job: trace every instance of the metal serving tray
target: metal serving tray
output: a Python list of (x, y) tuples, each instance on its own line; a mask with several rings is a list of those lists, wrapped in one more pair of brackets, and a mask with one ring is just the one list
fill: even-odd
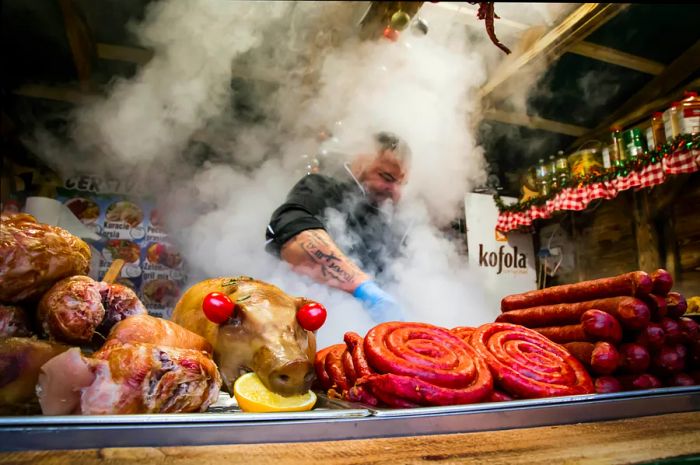
[(700, 410), (700, 385), (610, 394), (600, 394), (445, 407), (431, 407), (411, 409), (381, 409), (359, 406), (319, 396), (319, 406), (308, 412), (261, 414), (243, 413), (230, 403), (219, 401), (210, 413), (198, 414), (34, 417), (0, 417), (0, 451), (43, 449), (69, 449), (84, 448), (232, 444), (337, 440), (482, 431), (599, 421)]
[(11, 426), (48, 426), (71, 425), (138, 425), (192, 423), (216, 423), (220, 422), (229, 423), (265, 421), (349, 418), (362, 417), (372, 415), (370, 410), (339, 400), (330, 398), (320, 394), (316, 405), (311, 411), (297, 412), (263, 413), (246, 413), (240, 410), (235, 399), (222, 391), (216, 403), (211, 405), (206, 413), (173, 414), (104, 415), (74, 415), (46, 416), (40, 415), (5, 417), (0, 417), (0, 438), (4, 427)]

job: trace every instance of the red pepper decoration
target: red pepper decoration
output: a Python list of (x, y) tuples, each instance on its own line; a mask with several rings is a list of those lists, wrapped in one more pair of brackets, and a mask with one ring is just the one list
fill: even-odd
[(206, 295), (203, 300), (202, 309), (207, 319), (217, 324), (222, 324), (235, 314), (236, 304), (226, 295), (220, 292), (213, 292)]
[(478, 20), (485, 20), (486, 30), (488, 35), (491, 40), (496, 46), (507, 54), (511, 53), (510, 49), (501, 43), (496, 36), (494, 26), (494, 18), (501, 19), (495, 13), (494, 6), (494, 2), (467, 2), (471, 4), (479, 3), (479, 8), (477, 14)]
[(297, 312), (296, 316), (298, 321), (302, 328), (308, 331), (316, 331), (323, 325), (327, 317), (327, 311), (322, 305), (316, 302), (311, 302), (302, 306)]

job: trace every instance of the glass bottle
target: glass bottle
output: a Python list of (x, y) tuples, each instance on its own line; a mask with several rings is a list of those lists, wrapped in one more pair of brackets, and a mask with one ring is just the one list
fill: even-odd
[(563, 151), (559, 150), (557, 153), (556, 166), (555, 165), (556, 175), (558, 179), (558, 184), (560, 188), (564, 186), (567, 182), (569, 178), (569, 170), (567, 158), (565, 156)]
[(604, 146), (602, 150), (602, 154), (603, 166), (605, 169), (609, 169), (612, 165), (612, 157), (615, 154), (611, 155), (611, 149), (612, 145), (609, 146)]
[(611, 135), (612, 141), (612, 145), (614, 148), (614, 155), (613, 166), (619, 166), (627, 159), (626, 151), (622, 137), (621, 127), (613, 127)]
[(538, 189), (541, 196), (546, 196), (550, 194), (548, 178), (549, 177), (548, 164), (545, 163), (544, 159), (539, 159), (536, 171), (536, 180), (538, 185)]
[(623, 139), (626, 149), (626, 155), (631, 159), (636, 159), (646, 151), (646, 145), (643, 139), (641, 130), (638, 128), (634, 128), (623, 133)]
[(558, 180), (556, 168), (556, 160), (554, 155), (550, 155), (548, 163), (548, 178), (550, 190), (554, 190), (558, 188)]

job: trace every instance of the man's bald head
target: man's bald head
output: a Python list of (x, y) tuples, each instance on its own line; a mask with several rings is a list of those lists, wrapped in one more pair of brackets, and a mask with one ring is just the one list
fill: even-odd
[(401, 190), (407, 179), (411, 158), (411, 151), (406, 143), (393, 133), (387, 132), (381, 132), (374, 135), (375, 152), (371, 154), (362, 154), (357, 157), (351, 166), (353, 173), (364, 188), (370, 200), (377, 204), (389, 199), (396, 203), (400, 198)]

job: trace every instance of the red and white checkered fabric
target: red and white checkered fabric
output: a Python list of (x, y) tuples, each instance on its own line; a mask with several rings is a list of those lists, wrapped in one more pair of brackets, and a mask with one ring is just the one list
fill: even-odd
[(653, 186), (661, 184), (665, 181), (666, 177), (662, 163), (656, 163), (654, 164), (650, 164), (644, 168), (642, 170), (639, 174), (640, 185), (637, 189), (653, 187)]
[(588, 203), (595, 200), (602, 199), (612, 199), (617, 195), (617, 191), (613, 188), (612, 188), (610, 183), (603, 182), (591, 183), (586, 190), (588, 197), (587, 199)]
[(638, 173), (636, 171), (632, 171), (630, 174), (624, 177), (619, 177), (615, 178), (612, 182), (618, 192), (621, 191), (627, 190), (631, 188), (640, 187), (641, 183)]
[(561, 201), (561, 210), (573, 210), (577, 211), (581, 210), (585, 207), (584, 203), (585, 197), (584, 191), (580, 188), (569, 188), (563, 190), (560, 195), (564, 196)]
[(671, 154), (663, 160), (664, 170), (667, 174), (675, 174), (692, 173), (700, 169), (697, 159), (699, 155), (697, 150), (689, 150), (691, 151), (677, 152)]
[(539, 206), (534, 205), (522, 212), (504, 212), (499, 215), (496, 227), (497, 231), (506, 232), (531, 226), (534, 220), (550, 218), (557, 211), (565, 210), (582, 211), (593, 201), (599, 199), (611, 199), (617, 196), (619, 192), (633, 188), (637, 189), (653, 187), (664, 182), (669, 175), (694, 172), (700, 170), (700, 151), (695, 151), (677, 152), (664, 159), (662, 163), (650, 164), (639, 172), (634, 171), (627, 176), (613, 179), (612, 181), (592, 183), (585, 186), (564, 189), (558, 194), (543, 205)]

